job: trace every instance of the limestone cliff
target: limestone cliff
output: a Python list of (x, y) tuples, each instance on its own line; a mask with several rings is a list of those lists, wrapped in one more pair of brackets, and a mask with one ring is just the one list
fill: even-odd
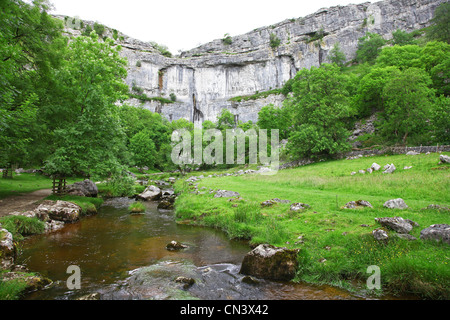
[[(123, 48), (122, 55), (128, 59), (129, 65), (127, 81), (130, 87), (140, 87), (148, 97), (164, 97), (168, 99), (170, 94), (176, 94), (176, 103), (164, 104), (158, 101), (146, 101), (144, 106), (152, 111), (159, 112), (171, 120), (185, 118), (199, 125), (205, 120), (215, 121), (223, 108), (229, 109), (238, 121), (256, 121), (258, 111), (266, 104), (280, 105), (285, 97), (273, 95), (263, 99), (240, 102), (233, 102), (228, 99), (238, 96), (248, 95), (281, 87), (301, 69), (319, 65), (327, 61), (328, 53), (337, 41), (349, 61), (355, 56), (358, 39), (368, 32), (375, 32), (389, 40), (393, 31), (400, 29), (410, 32), (427, 26), (434, 13), (435, 8), (444, 0), (387, 0), (374, 3), (353, 4), (322, 9), (313, 14), (301, 18), (287, 20), (274, 25), (256, 29), (248, 33), (231, 38), (231, 44), (225, 43), (221, 38), (183, 53), (179, 57), (169, 58), (162, 55), (149, 44), (120, 34), (121, 38), (117, 41)], [(271, 37), (279, 40), (279, 46), (271, 46)], [(143, 104), (138, 99), (130, 99), (130, 103), (136, 105)], [(77, 35), (76, 30), (69, 31)]]

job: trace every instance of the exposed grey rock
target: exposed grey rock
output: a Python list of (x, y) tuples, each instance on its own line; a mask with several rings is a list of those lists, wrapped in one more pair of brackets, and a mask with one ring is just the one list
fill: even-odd
[(362, 200), (359, 200), (355, 201), (351, 201), (347, 203), (344, 207), (344, 208), (348, 209), (352, 209), (368, 207), (373, 208), (373, 207), (368, 201)]
[(389, 237), (386, 231), (382, 229), (374, 229), (372, 233), (375, 239), (375, 240), (380, 241), (387, 241)]
[(448, 244), (450, 244), (450, 225), (448, 224), (434, 224), (420, 231), (420, 238), (424, 240), (431, 240), (442, 241)]
[(402, 239), (410, 241), (414, 241), (418, 239), (417, 238), (409, 234), (400, 233), (396, 233), (395, 236)]
[(308, 204), (302, 203), (294, 203), (290, 206), (290, 210), (293, 211), (301, 211), (307, 209), (311, 208), (310, 207)]
[(65, 224), (61, 221), (51, 220), (45, 222), (45, 232), (50, 233), (48, 232), (53, 232), (59, 230), (63, 228)]
[(214, 198), (226, 197), (227, 198), (236, 197), (240, 197), (240, 194), (238, 192), (223, 190), (219, 190), (215, 193)]
[(409, 151), (405, 154), (408, 155), (419, 155), (420, 153), (413, 151)]
[(384, 227), (391, 229), (399, 233), (408, 233), (412, 230), (415, 223), (416, 222), (414, 222), (410, 220), (406, 220), (401, 217), (386, 217), (382, 218), (376, 218), (374, 219)]
[(138, 198), (140, 198), (144, 200), (149, 201), (157, 200), (161, 197), (162, 193), (161, 189), (153, 185), (149, 185), (140, 195), (139, 193)]
[(395, 199), (393, 199), (386, 201), (383, 205), (384, 207), (392, 209), (404, 209), (408, 208), (408, 207), (404, 201), (403, 199), (399, 198)]
[(407, 170), (408, 170), (412, 168), (412, 166), (406, 166), (402, 169)]
[(98, 193), (98, 188), (96, 184), (92, 181), (88, 179), (86, 179), (83, 181), (74, 183), (74, 184), (67, 186), (67, 193), (73, 195), (79, 195), (89, 197), (97, 197)]
[(381, 167), (379, 164), (375, 163), (373, 163), (371, 167), (372, 170), (374, 171), (378, 171)]
[(12, 234), (7, 230), (5, 229), (0, 227), (0, 269), (6, 269), (13, 265), (16, 252), (16, 247), (14, 243)]
[(422, 208), (422, 210), (437, 210), (450, 211), (450, 208), (442, 206), (435, 204), (430, 204), (432, 205), (428, 205), (426, 208)]
[(74, 222), (79, 220), (82, 211), (81, 207), (73, 203), (59, 200), (55, 201), (46, 200), (42, 203), (35, 209), (36, 215), (40, 220), (47, 222), (51, 220), (61, 221), (65, 223), (69, 223)]
[(177, 241), (171, 241), (170, 243), (166, 245), (166, 249), (170, 251), (178, 251), (187, 248), (187, 246)]
[(450, 163), (450, 156), (445, 155), (441, 154), (439, 160), (440, 158), (440, 162), (443, 163)]
[(94, 293), (93, 293), (82, 296), (76, 299), (77, 300), (100, 300), (101, 296), (100, 293), (96, 293), (98, 292)]
[(176, 284), (177, 283), (179, 283), (183, 284), (183, 289), (187, 289), (193, 285), (194, 283), (195, 285), (195, 280), (196, 279), (182, 276), (180, 276), (175, 279)]
[(281, 248), (266, 244), (261, 244), (251, 251), (244, 257), (240, 271), (241, 274), (255, 276), (260, 278), (276, 280), (291, 280), (295, 275), (298, 265), (297, 257), (299, 250), (290, 250), (286, 248)]
[(383, 174), (384, 173), (393, 173), (396, 169), (395, 165), (393, 164), (389, 164), (391, 165), (386, 165), (384, 168)]

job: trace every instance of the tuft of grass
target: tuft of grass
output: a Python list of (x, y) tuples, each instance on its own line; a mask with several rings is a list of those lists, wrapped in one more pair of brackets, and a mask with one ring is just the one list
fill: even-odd
[(145, 212), (146, 208), (145, 205), (140, 202), (135, 202), (131, 204), (130, 204), (129, 208), (128, 208), (131, 213), (140, 213)]
[(32, 218), (31, 217), (10, 215), (0, 218), (0, 222), (3, 228), (7, 230), (12, 234), (15, 241), (19, 241), (23, 239), (24, 236), (43, 233), (45, 229), (45, 223), (40, 220), (36, 218)]
[(24, 291), (28, 286), (28, 284), (24, 281), (20, 279), (13, 279), (15, 280), (10, 280), (6, 281), (0, 280), (0, 300), (19, 300), (19, 299)]

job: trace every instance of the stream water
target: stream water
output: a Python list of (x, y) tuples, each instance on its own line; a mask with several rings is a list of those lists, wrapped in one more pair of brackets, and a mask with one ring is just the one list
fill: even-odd
[[(53, 284), (44, 289), (27, 295), (24, 299), (76, 299), (86, 294), (99, 293), (101, 299), (121, 300), (126, 299), (232, 299), (310, 300), (319, 299), (360, 299), (345, 292), (330, 287), (261, 280), (251, 284), (242, 281), (244, 276), (239, 274), (240, 264), (244, 256), (251, 248), (245, 242), (229, 240), (223, 232), (214, 229), (176, 224), (172, 211), (161, 211), (156, 208), (156, 203), (146, 202), (146, 211), (142, 214), (131, 215), (127, 208), (133, 200), (126, 198), (115, 198), (105, 202), (96, 215), (84, 218), (79, 222), (66, 225), (62, 230), (49, 234), (33, 236), (24, 241), (17, 262), (53, 280)], [(66, 281), (72, 275), (66, 271), (70, 265), (77, 265), (81, 271), (81, 289), (68, 290)], [(173, 240), (186, 244), (189, 248), (179, 251), (168, 251), (165, 246)], [(195, 284), (187, 288), (173, 280), (181, 276), (195, 279)]]

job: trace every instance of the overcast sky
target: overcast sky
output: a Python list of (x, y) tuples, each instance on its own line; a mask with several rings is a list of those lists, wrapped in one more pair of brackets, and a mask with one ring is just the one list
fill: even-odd
[(160, 44), (166, 45), (173, 54), (178, 54), (179, 50), (188, 50), (213, 40), (223, 38), (224, 34), (228, 33), (232, 36), (243, 34), (257, 28), (266, 26), (280, 22), (286, 19), (302, 17), (315, 12), (320, 8), (353, 3), (374, 2), (366, 0), (262, 0), (227, 0), (223, 1), (201, 0), (76, 0), (49, 0), (54, 6), (52, 13), (76, 17), (86, 20), (96, 21), (109, 27), (114, 28), (134, 38), (144, 41), (154, 41)]

